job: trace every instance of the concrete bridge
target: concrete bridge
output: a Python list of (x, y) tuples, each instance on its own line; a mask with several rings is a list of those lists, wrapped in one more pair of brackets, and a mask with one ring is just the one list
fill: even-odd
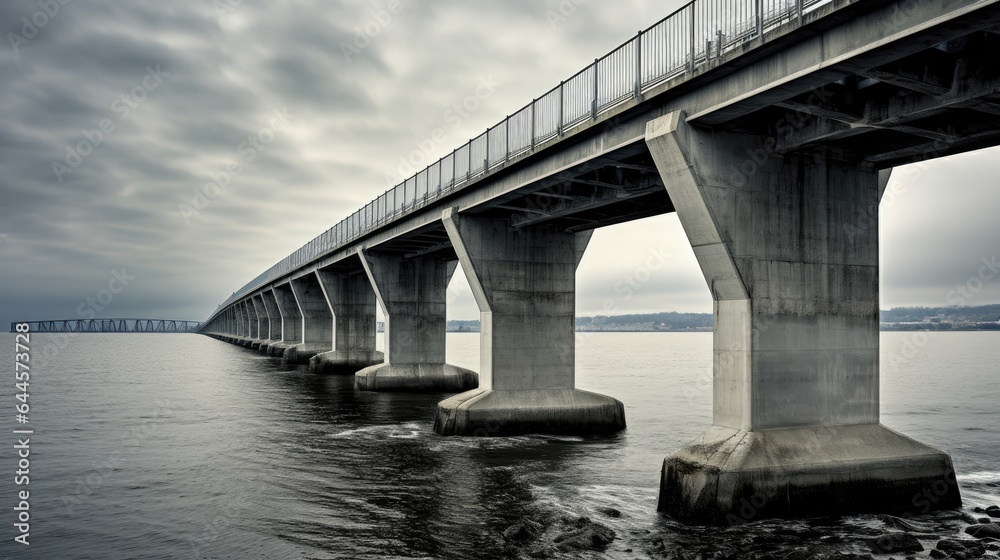
[[(616, 399), (574, 387), (574, 273), (594, 228), (677, 211), (715, 301), (713, 425), (695, 441), (665, 458), (658, 507), (684, 520), (726, 522), (750, 509), (756, 517), (871, 511), (906, 512), (929, 501), (933, 508), (956, 508), (961, 502), (950, 456), (879, 424), (878, 205), (893, 166), (1000, 144), (1000, 9), (996, 0), (959, 2), (936, 0), (697, 0), (641, 33), (479, 136), (381, 196), (238, 290), (211, 315), (201, 332), (309, 364), (317, 371), (355, 373), (358, 390), (465, 391), (440, 403), (434, 430), (443, 435), (504, 435), (530, 432), (608, 434), (625, 428), (624, 407)], [(478, 374), (445, 363), (445, 288), (460, 262), (481, 311), (481, 363)], [(375, 352), (375, 301), (386, 314), (386, 355)]]

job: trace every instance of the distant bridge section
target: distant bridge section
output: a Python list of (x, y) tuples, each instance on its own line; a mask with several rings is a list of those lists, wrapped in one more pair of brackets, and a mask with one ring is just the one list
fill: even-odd
[(28, 324), (31, 332), (42, 332), (61, 333), (68, 332), (105, 333), (109, 332), (130, 333), (197, 333), (203, 322), (195, 321), (132, 318), (111, 318), (107, 319), (68, 319), (37, 321), (27, 321), (11, 322), (10, 333), (16, 332), (16, 326), (20, 324)]

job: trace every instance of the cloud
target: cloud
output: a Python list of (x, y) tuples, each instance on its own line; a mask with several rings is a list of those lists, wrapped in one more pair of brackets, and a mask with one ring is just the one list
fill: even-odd
[[(136, 281), (107, 308), (105, 315), (201, 319), (234, 290), (392, 185), (387, 176), (438, 127), (447, 140), (434, 146), (429, 158), (439, 158), (682, 4), (543, 1), (488, 2), (404, 0), (390, 21), (379, 23), (382, 0), (286, 3), (242, 2), (228, 13), (219, 14), (208, 1), (123, 3), (104, 1), (68, 3), (15, 52), (8, 40), (0, 49), (0, 155), (0, 311), (0, 322), (26, 318), (74, 318), (78, 304), (106, 284), (112, 269), (135, 270)], [(884, 301), (938, 303), (950, 287), (974, 274), (977, 258), (995, 250), (997, 193), (990, 185), (990, 154), (930, 163), (884, 215)], [(621, 312), (652, 310), (710, 311), (708, 291), (675, 217), (661, 217), (598, 231), (579, 271), (578, 309), (598, 313), (610, 298)], [(674, 257), (626, 298), (616, 288), (661, 242)], [(446, 110), (472, 94), (483, 78), (499, 84), (474, 112), (457, 124), (446, 121)], [(234, 162), (241, 168), (208, 204), (186, 219), (181, 209)], [(39, 10), (37, 3), (29, 0), (0, 4), (5, 37)], [(476, 318), (477, 310), (459, 274), (451, 316)], [(248, 159), (244, 143), (265, 138), (277, 110), (295, 117)], [(368, 28), (368, 44), (348, 58), (343, 53)], [(1000, 300), (996, 286), (981, 291), (982, 300)], [(76, 166), (66, 160), (72, 151), (80, 157)], [(72, 169), (57, 174), (53, 162)]]

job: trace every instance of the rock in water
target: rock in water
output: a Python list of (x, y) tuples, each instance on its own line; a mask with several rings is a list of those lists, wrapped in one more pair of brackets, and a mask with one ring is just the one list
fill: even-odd
[(869, 539), (868, 543), (873, 553), (882, 554), (910, 552), (919, 552), (925, 550), (920, 543), (914, 536), (903, 533), (889, 533), (881, 536), (875, 539)]
[(507, 528), (503, 534), (504, 538), (511, 541), (524, 541), (533, 539), (540, 535), (544, 530), (544, 526), (532, 520), (523, 520)]
[(992, 524), (981, 524), (969, 526), (965, 530), (966, 533), (978, 539), (989, 538), (1000, 538), (1000, 525)]
[(622, 515), (621, 511), (611, 507), (605, 507), (597, 509), (599, 512), (609, 517), (614, 518), (620, 518)]
[(560, 551), (585, 550), (602, 550), (616, 538), (615, 531), (608, 527), (591, 521), (587, 518), (581, 518), (575, 522), (575, 528), (555, 536), (554, 542)]
[(1000, 518), (1000, 506), (994, 505), (985, 508), (985, 513), (991, 517), (996, 518)]

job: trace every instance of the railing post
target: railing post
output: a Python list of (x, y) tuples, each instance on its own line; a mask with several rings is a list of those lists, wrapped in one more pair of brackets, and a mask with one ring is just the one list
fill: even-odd
[(641, 64), (642, 30), (638, 31), (635, 46), (636, 51), (635, 64), (635, 76), (634, 97), (639, 100), (641, 93), (641, 83), (642, 79), (641, 72)]
[(471, 174), (472, 170), (471, 165), (471, 140), (468, 144), (468, 157), (467, 155), (468, 163), (466, 181), (467, 183), (471, 178)]
[(507, 115), (505, 122), (505, 156), (504, 161), (507, 162), (509, 161), (510, 153), (510, 115)]
[[(484, 166), (483, 173), (485, 174), (488, 169), (489, 165), (489, 161), (490, 141), (489, 134), (490, 130), (488, 127), (485, 134), (485, 151)], [(471, 151), (471, 145), (470, 148)]]
[(719, 59), (721, 58), (723, 40), (724, 36), (721, 30), (717, 30), (716, 53), (716, 58)]
[(600, 59), (595, 59), (593, 66), (594, 70), (593, 89), (592, 114), (592, 119), (595, 120), (597, 119), (598, 107), (598, 63)]
[(690, 26), (689, 42), (690, 46), (689, 61), (689, 68), (691, 73), (693, 73), (695, 68), (695, 27), (696, 23), (695, 18), (695, 4), (693, 1), (689, 6), (690, 12), (690, 16), (689, 20)]
[(763, 31), (763, 0), (756, 0), (755, 4), (756, 10), (757, 37), (762, 39)]
[(559, 112), (557, 129), (558, 135), (560, 138), (563, 134), (564, 96), (564, 81), (560, 81), (559, 88)]
[(803, 15), (803, 0), (796, 0), (796, 4), (797, 16), (800, 26)]
[(531, 119), (530, 147), (533, 151), (535, 147), (536, 126), (535, 117), (535, 109), (536, 99), (533, 98), (531, 105), (530, 117)]
[(452, 158), (453, 162), (452, 179), (451, 188), (453, 189), (457, 182), (457, 148), (453, 150)]

